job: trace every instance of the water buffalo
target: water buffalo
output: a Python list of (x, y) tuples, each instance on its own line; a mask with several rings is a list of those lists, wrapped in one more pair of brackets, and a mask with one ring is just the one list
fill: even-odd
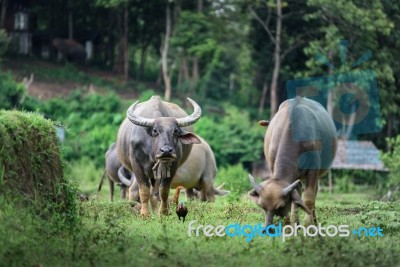
[(81, 63), (85, 62), (86, 58), (86, 51), (84, 47), (79, 43), (74, 40), (70, 39), (62, 39), (56, 38), (52, 40), (52, 44), (63, 56), (66, 60), (71, 61), (81, 62)]
[[(141, 202), (141, 215), (145, 216), (149, 215), (148, 204), (150, 196), (150, 183), (153, 189), (157, 178), (160, 182), (159, 193), (161, 200), (161, 206), (159, 210), (159, 214), (168, 215), (168, 196), (172, 180), (179, 166), (183, 164), (189, 155), (192, 148), (192, 144), (198, 144), (202, 141), (193, 133), (192, 125), (201, 117), (201, 108), (197, 103), (188, 98), (194, 108), (194, 112), (190, 116), (177, 105), (170, 103), (161, 100), (159, 96), (154, 96), (149, 100), (139, 104), (137, 100), (127, 111), (127, 117), (122, 123), (119, 129), (117, 141), (117, 149), (119, 157), (122, 163), (129, 171), (133, 172), (138, 183)], [(151, 191), (151, 196), (155, 193)]]
[[(305, 224), (316, 223), (315, 208), (315, 201), (317, 192), (318, 180), (329, 168), (336, 152), (336, 131), (333, 121), (325, 109), (318, 103), (307, 98), (297, 97), (286, 101), (281, 104), (277, 113), (269, 123), (264, 142), (264, 154), (272, 173), (271, 178), (258, 185), (250, 174), (249, 176), (250, 181), (254, 188), (249, 195), (264, 211), (266, 226), (272, 224), (273, 216), (277, 215), (286, 219), (286, 223), (289, 223), (288, 213), (291, 204), (292, 212), (292, 219), (297, 221), (296, 208), (300, 206), (306, 213)], [(303, 197), (304, 203), (300, 196), (300, 179), (306, 183)]]
[(121, 198), (126, 200), (127, 196), (127, 188), (131, 185), (134, 178), (131, 173), (124, 167), (118, 157), (115, 143), (112, 143), (109, 148), (105, 155), (105, 165), (106, 167), (101, 179), (98, 189), (100, 191), (103, 183), (104, 177), (107, 175), (110, 187), (110, 200), (113, 201), (114, 193), (114, 182), (121, 186)]
[[(214, 187), (214, 180), (217, 172), (217, 168), (215, 158), (213, 152), (207, 142), (202, 137), (198, 136), (202, 143), (194, 146), (193, 146), (189, 156), (182, 166), (179, 167), (171, 183), (171, 188), (176, 188), (182, 185), (186, 190), (187, 197), (192, 198), (198, 198), (202, 201), (208, 201), (213, 202), (216, 194), (222, 196), (230, 193), (229, 191)], [(138, 186), (135, 181), (129, 189), (129, 200), (135, 200), (138, 198)]]

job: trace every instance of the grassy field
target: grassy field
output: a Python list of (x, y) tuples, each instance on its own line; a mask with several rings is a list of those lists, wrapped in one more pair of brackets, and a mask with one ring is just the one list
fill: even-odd
[(24, 209), (14, 210), (7, 204), (0, 211), (0, 252), (1, 257), (0, 266), (246, 266), (250, 265), (257, 266), (400, 266), (400, 202), (388, 203), (373, 201), (369, 192), (340, 195), (321, 193), (318, 198), (317, 207), (319, 222), (323, 225), (332, 225), (348, 224), (350, 230), (359, 227), (382, 227), (384, 237), (351, 236), (347, 237), (291, 237), (284, 242), (278, 237), (255, 237), (251, 242), (246, 242), (244, 237), (212, 237), (188, 235), (188, 225), (191, 220), (196, 220), (196, 225), (227, 225), (233, 223), (254, 225), (264, 220), (262, 211), (245, 197), (239, 202), (230, 202), (227, 197), (218, 198), (216, 203), (187, 202), (189, 212), (185, 223), (179, 221), (171, 206), (171, 216), (160, 218), (154, 214), (149, 218), (144, 219), (132, 208), (130, 203), (122, 201), (109, 202), (106, 184), (100, 194), (92, 193), (89, 201), (80, 203), (78, 224), (73, 228), (61, 231), (56, 219), (45, 221), (32, 215)]

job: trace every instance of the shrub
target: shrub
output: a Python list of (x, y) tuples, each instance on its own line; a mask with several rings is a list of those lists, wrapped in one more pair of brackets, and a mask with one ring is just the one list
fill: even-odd
[(92, 93), (88, 94), (81, 90), (74, 90), (66, 99), (58, 98), (54, 98), (45, 102), (40, 102), (28, 101), (38, 105), (35, 107), (31, 106), (28, 108), (36, 110), (55, 120), (60, 121), (62, 125), (66, 128), (66, 137), (64, 145), (63, 154), (64, 158), (68, 161), (72, 161), (79, 160), (83, 157), (93, 160), (97, 167), (104, 165), (104, 155), (111, 143), (116, 141), (117, 134), (119, 126), (124, 118), (124, 114), (120, 112), (121, 106), (121, 102), (117, 95), (113, 94), (103, 95)]
[(392, 199), (399, 199), (400, 197), (400, 136), (399, 134), (396, 138), (386, 139), (389, 144), (391, 149), (386, 153), (382, 154), (382, 159), (386, 166), (390, 171), (389, 175), (389, 179), (387, 183), (389, 190), (393, 190), (394, 194), (395, 193), (392, 197)]
[(4, 29), (0, 29), (0, 57), (2, 57), (6, 52), (8, 48), (10, 42), (10, 38), (7, 35), (6, 31)]
[(11, 75), (7, 73), (0, 72), (0, 109), (11, 109), (19, 107), (25, 96), (26, 92), (26, 91), (23, 85), (15, 82)]
[(226, 167), (219, 168), (216, 180), (216, 184), (225, 183), (224, 188), (231, 191), (228, 198), (231, 202), (232, 200), (236, 201), (240, 200), (241, 196), (248, 191), (250, 191), (251, 187), (250, 183), (248, 179), (248, 171), (246, 171), (240, 163), (235, 165)]
[(15, 199), (19, 199), (25, 203), (34, 204), (40, 214), (44, 216), (57, 214), (67, 221), (71, 223), (75, 220), (75, 192), (74, 188), (68, 181), (64, 179), (63, 171), (63, 167), (60, 156), (60, 151), (53, 123), (37, 114), (14, 111), (8, 111), (0, 110), (0, 139), (2, 143), (0, 154), (0, 195), (8, 195)]
[(226, 115), (220, 119), (219, 118), (203, 117), (195, 124), (196, 133), (203, 137), (210, 145), (214, 152), (219, 166), (225, 166), (233, 164), (251, 162), (259, 159), (263, 150), (263, 136), (265, 129), (249, 119), (249, 114), (245, 111), (229, 105), (226, 109)]

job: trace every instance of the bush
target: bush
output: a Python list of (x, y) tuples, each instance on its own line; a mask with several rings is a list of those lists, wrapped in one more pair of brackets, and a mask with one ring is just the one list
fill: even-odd
[(26, 94), (26, 91), (23, 85), (15, 82), (11, 75), (7, 73), (0, 72), (0, 109), (9, 109), (18, 108), (23, 100)]
[(231, 191), (228, 197), (229, 200), (239, 201), (243, 194), (251, 190), (251, 185), (248, 179), (248, 171), (244, 169), (240, 163), (235, 165), (226, 167), (219, 168), (216, 180), (216, 184), (225, 183), (224, 188), (227, 190)]
[(8, 195), (14, 199), (18, 199), (25, 203), (34, 204), (40, 214), (44, 216), (57, 214), (63, 218), (66, 222), (73, 223), (76, 218), (75, 193), (74, 187), (68, 181), (64, 179), (63, 171), (63, 167), (60, 156), (60, 151), (53, 123), (39, 115), (32, 113), (27, 113), (15, 111), (8, 111), (0, 110), (0, 139), (2, 143), (0, 154), (0, 195)]
[(400, 199), (400, 135), (396, 136), (398, 137), (392, 138), (387, 140), (391, 149), (386, 153), (382, 154), (382, 159), (387, 168), (389, 168), (390, 172), (389, 175), (389, 179), (387, 183), (387, 186), (389, 190), (393, 191), (394, 195), (392, 195), (392, 199)]
[(97, 94), (88, 94), (80, 90), (74, 90), (66, 99), (58, 98), (54, 98), (45, 102), (28, 101), (28, 103), (36, 104), (37, 106), (32, 105), (28, 108), (36, 110), (55, 120), (60, 121), (66, 130), (66, 138), (64, 143), (63, 156), (67, 161), (74, 161), (86, 157), (91, 160), (99, 167), (104, 165), (104, 155), (110, 144), (116, 141), (117, 133), (120, 125), (124, 118), (124, 114), (120, 112), (121, 108), (121, 102), (118, 96), (114, 94), (103, 95)]
[(2, 57), (6, 52), (8, 48), (10, 42), (10, 38), (7, 35), (6, 31), (4, 29), (0, 29), (0, 57)]
[(232, 106), (227, 106), (225, 116), (221, 118), (203, 117), (194, 125), (196, 133), (203, 137), (210, 145), (214, 152), (219, 166), (224, 166), (255, 161), (261, 157), (263, 149), (263, 137), (265, 129), (249, 119), (249, 114), (245, 111)]

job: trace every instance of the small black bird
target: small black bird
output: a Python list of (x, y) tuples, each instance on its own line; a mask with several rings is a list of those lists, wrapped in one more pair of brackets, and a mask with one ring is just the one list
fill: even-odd
[(187, 207), (185, 207), (183, 202), (180, 202), (176, 209), (176, 213), (178, 216), (179, 221), (180, 220), (182, 216), (183, 219), (183, 223), (185, 220), (185, 218), (188, 213), (188, 211)]

